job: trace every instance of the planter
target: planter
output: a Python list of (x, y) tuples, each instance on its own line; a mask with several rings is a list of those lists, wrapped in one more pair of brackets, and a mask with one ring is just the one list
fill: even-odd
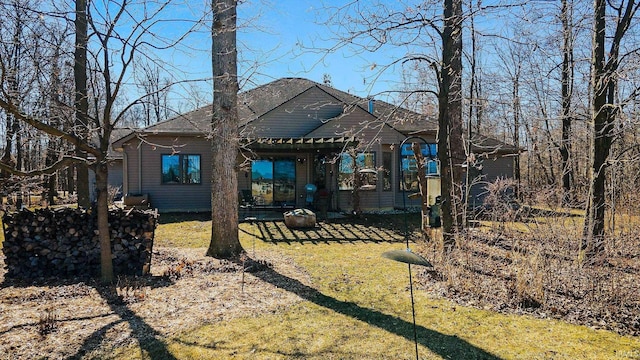
[(149, 205), (148, 194), (130, 194), (132, 195), (127, 195), (125, 196), (123, 201), (125, 206), (130, 207), (148, 207)]

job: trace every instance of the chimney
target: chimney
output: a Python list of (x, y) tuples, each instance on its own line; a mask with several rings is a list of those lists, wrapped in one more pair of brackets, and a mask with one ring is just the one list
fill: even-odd
[(373, 98), (369, 98), (368, 101), (368, 109), (369, 113), (373, 114), (375, 109), (375, 100)]

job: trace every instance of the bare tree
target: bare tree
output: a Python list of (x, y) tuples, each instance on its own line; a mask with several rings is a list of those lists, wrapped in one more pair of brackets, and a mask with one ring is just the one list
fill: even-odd
[[(75, 0), (75, 37), (74, 66), (75, 98), (74, 104), (75, 114), (75, 121), (74, 134), (77, 138), (82, 139), (86, 142), (88, 140), (89, 112), (89, 108), (87, 88), (87, 61), (88, 29), (87, 20), (88, 4), (87, 0)], [(89, 177), (87, 162), (80, 162), (76, 164), (76, 186), (78, 198), (78, 205), (85, 208), (90, 208)], [(102, 249), (101, 255), (103, 267), (109, 262), (106, 257), (111, 256), (110, 250)], [(87, 158), (87, 153), (80, 148), (76, 148), (76, 156), (82, 158)], [(103, 268), (103, 272), (112, 272), (112, 270)]]
[(462, 137), (462, 35), (463, 21), (461, 0), (444, 0), (444, 26), (441, 34), (442, 44), (442, 64), (438, 74), (439, 82), (439, 90), (438, 94), (439, 106), (438, 122), (439, 126), (438, 141), (438, 154), (441, 166), (441, 192), (442, 196), (441, 213), (445, 248), (451, 249), (455, 243), (455, 231), (462, 223), (461, 194), (460, 187), (462, 179), (462, 165), (466, 159)]
[[(0, 108), (20, 122), (53, 138), (59, 138), (72, 146), (75, 152), (86, 156), (65, 155), (46, 168), (23, 171), (0, 161), (0, 168), (20, 176), (49, 175), (75, 164), (84, 164), (92, 169), (96, 174), (97, 212), (99, 237), (101, 252), (101, 277), (104, 282), (113, 281), (113, 269), (111, 261), (110, 236), (108, 220), (108, 151), (112, 130), (125, 116), (127, 111), (150, 95), (146, 93), (129, 103), (121, 104), (133, 64), (140, 53), (148, 60), (153, 59), (154, 53), (169, 49), (174, 50), (178, 44), (200, 24), (200, 19), (196, 19), (191, 23), (187, 22), (183, 32), (172, 38), (157, 36), (156, 27), (161, 26), (174, 6), (180, 6), (169, 1), (158, 3), (141, 8), (124, 0), (120, 3), (101, 4), (97, 6), (79, 4), (74, 13), (78, 16), (76, 30), (91, 32), (92, 41), (85, 42), (86, 53), (82, 54), (82, 33), (76, 43), (76, 49), (81, 53), (75, 55), (75, 64), (79, 69), (73, 72), (76, 76), (76, 93), (74, 104), (65, 104), (69, 109), (73, 109), (80, 120), (73, 130), (51, 124), (39, 111), (24, 111), (5, 90), (0, 96)], [(67, 18), (67, 13), (42, 13), (37, 10), (29, 10), (38, 17), (52, 17)], [(3, 69), (2, 76), (2, 90), (6, 89), (7, 75)], [(88, 85), (92, 90), (93, 108), (89, 107)], [(86, 69), (82, 70), (82, 57), (86, 58)], [(86, 30), (83, 23), (84, 11), (86, 11)], [(92, 74), (85, 78), (84, 72)], [(83, 83), (88, 78), (92, 83)]]
[(561, 16), (562, 24), (563, 43), (562, 76), (561, 82), (562, 94), (562, 136), (560, 148), (560, 152), (562, 160), (562, 184), (564, 192), (562, 201), (566, 204), (573, 204), (572, 195), (574, 176), (571, 158), (571, 145), (572, 139), (571, 135), (572, 117), (573, 75), (574, 70), (573, 45), (573, 1), (569, 0), (562, 0)]
[(212, 160), (211, 198), (212, 212), (212, 233), (207, 255), (219, 258), (233, 258), (239, 256), (243, 250), (239, 240), (237, 226), (238, 222), (237, 163), (237, 158), (239, 150), (239, 140), (238, 127), (239, 123), (237, 103), (238, 99), (237, 56), (236, 34), (237, 26), (237, 0), (212, 0), (213, 19), (212, 28), (212, 47), (213, 91), (212, 140), (211, 144)]
[(162, 77), (161, 68), (156, 64), (144, 62), (139, 68), (140, 76), (139, 82), (143, 93), (149, 95), (146, 100), (141, 103), (144, 110), (144, 121), (143, 125), (146, 126), (159, 122), (168, 118), (168, 101), (167, 97), (170, 89), (170, 83), (169, 79)]
[(430, 88), (413, 89), (416, 93), (429, 94), (437, 98), (439, 131), (438, 136), (438, 153), (441, 166), (441, 181), (443, 230), (447, 247), (453, 247), (456, 229), (462, 225), (461, 191), (462, 187), (462, 166), (466, 159), (462, 138), (462, 35), (463, 25), (462, 0), (445, 0), (443, 9), (442, 3), (426, 1), (417, 6), (406, 6), (380, 1), (366, 4), (356, 1), (340, 7), (329, 8), (330, 17), (327, 22), (336, 26), (337, 44), (331, 50), (345, 46), (356, 52), (375, 52), (383, 47), (390, 46), (405, 49), (404, 55), (394, 58), (383, 64), (375, 62), (371, 64), (371, 69), (379, 69), (378, 74), (395, 66), (406, 66), (411, 65), (424, 70), (423, 63), (431, 71)]
[[(619, 75), (619, 66), (622, 59), (621, 50), (622, 42), (635, 16), (640, 5), (633, 0), (623, 1), (614, 5), (604, 0), (595, 0), (594, 4), (592, 56), (592, 75), (591, 84), (593, 93), (592, 106), (592, 132), (591, 165), (589, 171), (590, 188), (585, 218), (582, 244), (581, 248), (589, 255), (594, 255), (604, 250), (605, 225), (605, 212), (606, 198), (605, 193), (606, 171), (609, 165), (608, 161), (613, 142), (616, 136), (615, 121), (621, 110), (621, 105), (617, 101), (617, 95)], [(608, 3), (613, 13), (613, 34), (607, 37), (607, 13)], [(604, 50), (608, 43), (609, 51)]]

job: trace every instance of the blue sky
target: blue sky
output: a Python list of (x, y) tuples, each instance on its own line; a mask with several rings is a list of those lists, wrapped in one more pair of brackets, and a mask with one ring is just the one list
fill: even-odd
[[(319, 51), (303, 50), (301, 46), (308, 47), (328, 47), (335, 43), (328, 39), (333, 36), (326, 25), (316, 23), (318, 15), (323, 16), (320, 1), (300, 0), (273, 1), (269, 0), (252, 0), (239, 5), (238, 11), (240, 28), (238, 34), (240, 75), (248, 80), (244, 85), (242, 91), (282, 77), (301, 77), (322, 83), (324, 74), (330, 74), (333, 87), (360, 96), (365, 96), (395, 89), (399, 74), (391, 71), (374, 81), (373, 77), (378, 74), (378, 69), (371, 70), (372, 63), (380, 63), (379, 59), (384, 54), (354, 54), (347, 49), (343, 49), (330, 53)], [(190, 72), (185, 76), (194, 78), (211, 76), (209, 28), (203, 28), (201, 33), (191, 38), (195, 50), (187, 52), (177, 50), (166, 60), (175, 64), (179, 68)]]
[(318, 7), (319, 1), (298, 0), (296, 1), (280, 1), (273, 8), (264, 3), (257, 4), (253, 2), (250, 8), (246, 8), (248, 4), (240, 5), (239, 10), (240, 23), (244, 19), (256, 17), (256, 25), (241, 30), (238, 37), (242, 52), (241, 56), (268, 60), (259, 65), (259, 73), (251, 80), (255, 83), (260, 84), (281, 77), (302, 77), (322, 83), (324, 74), (330, 74), (333, 87), (361, 96), (365, 96), (387, 90), (389, 86), (388, 82), (398, 75), (391, 72), (374, 82), (372, 78), (378, 72), (370, 69), (376, 57), (384, 54), (354, 54), (347, 49), (340, 49), (333, 53), (305, 50), (301, 47), (328, 47), (334, 44), (330, 30), (326, 25), (317, 23), (318, 11), (322, 17), (323, 9)]
[[(320, 22), (330, 14), (318, 0), (250, 0), (238, 5), (238, 21), (239, 73), (243, 81), (241, 91), (284, 77), (302, 77), (321, 83), (325, 74), (330, 75), (333, 87), (362, 97), (373, 96), (380, 100), (393, 101), (385, 92), (399, 90), (401, 82), (401, 69), (388, 69), (381, 73), (379, 64), (387, 63), (393, 58), (402, 56), (406, 50), (389, 47), (375, 53), (354, 53), (352, 49), (342, 48), (330, 52), (321, 50), (334, 46), (337, 40), (330, 27)], [(166, 64), (162, 67), (176, 80), (211, 78), (211, 44), (210, 25), (209, 20), (200, 25), (197, 32), (191, 34), (179, 48), (172, 48), (156, 55)], [(187, 1), (176, 4), (162, 17), (170, 21), (162, 22), (152, 31), (168, 38), (176, 38), (188, 30), (189, 22), (174, 19), (196, 19), (209, 11), (209, 0), (198, 3)], [(190, 101), (190, 84), (173, 86), (174, 101), (190, 103), (189, 107), (204, 105)], [(205, 102), (209, 102), (211, 94), (210, 84), (201, 83), (197, 87)], [(348, 1), (326, 1), (334, 5)], [(361, 0), (364, 7), (368, 0)]]

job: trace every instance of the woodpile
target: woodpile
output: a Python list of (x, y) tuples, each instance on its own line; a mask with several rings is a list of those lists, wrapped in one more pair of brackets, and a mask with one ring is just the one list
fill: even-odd
[[(55, 209), (23, 210), (18, 212), (8, 213), (3, 216), (3, 227), (5, 238), (2, 249), (5, 256), (6, 276), (12, 278), (35, 278), (52, 276), (66, 278), (78, 276), (98, 276), (100, 269), (100, 250), (96, 216), (95, 212), (70, 208)], [(139, 275), (149, 273), (155, 227), (158, 215), (156, 211), (128, 210), (117, 209), (110, 211), (109, 218), (114, 274)]]

